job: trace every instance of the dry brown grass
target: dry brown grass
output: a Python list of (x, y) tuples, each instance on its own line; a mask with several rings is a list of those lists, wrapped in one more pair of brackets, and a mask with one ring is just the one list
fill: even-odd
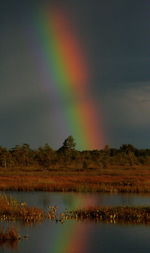
[[(4, 227), (2, 226), (0, 226), (0, 247), (4, 247), (15, 250), (17, 249), (18, 245), (19, 242), (22, 238), (18, 231), (14, 226), (10, 226), (4, 229)], [(25, 238), (27, 237), (22, 237)]]
[(45, 217), (45, 215), (44, 211), (38, 208), (29, 206), (25, 203), (21, 203), (10, 197), (6, 195), (2, 194), (0, 196), (0, 221), (4, 221), (17, 220), (15, 219), (20, 220), (26, 223), (34, 223), (43, 221)]
[(150, 226), (150, 207), (98, 207), (94, 208), (82, 209), (79, 210), (67, 211), (61, 215), (61, 216), (63, 220), (68, 219), (85, 220), (93, 220), (97, 222), (115, 223), (134, 224), (149, 224)]
[[(57, 210), (55, 206), (50, 206), (47, 213), (42, 210), (35, 207), (29, 207), (24, 203), (20, 203), (8, 196), (4, 195), (0, 195), (0, 220), (3, 221), (18, 220), (22, 221), (26, 224), (33, 224), (37, 223), (42, 222), (46, 219), (63, 222), (68, 219), (85, 220), (93, 220), (98, 222), (101, 221), (109, 223), (120, 223), (143, 224), (150, 224), (150, 207), (92, 207), (86, 208), (69, 211), (65, 211), (64, 213), (57, 214)], [(2, 228), (0, 228), (0, 244), (6, 241), (13, 241), (21, 239), (19, 234), (15, 228), (9, 228), (5, 230)]]
[(30, 169), (26, 170), (16, 169), (10, 170), (4, 169), (0, 169), (0, 190), (5, 190), (28, 191), (38, 191), (36, 190), (45, 191), (60, 191), (91, 192), (144, 192), (150, 192), (150, 166), (134, 166), (129, 167), (125, 166), (119, 167), (114, 166), (114, 167), (102, 169), (80, 170), (77, 169), (75, 170), (64, 169), (60, 170), (44, 170), (38, 171)]
[(0, 197), (0, 221), (6, 222), (7, 221), (12, 221), (19, 220), (24, 223), (27, 224), (31, 224), (40, 223), (44, 221), (46, 219), (55, 220), (57, 219), (56, 214), (56, 208), (55, 206), (51, 206), (49, 207), (47, 212), (43, 211), (43, 210), (36, 207), (32, 207), (23, 202), (19, 202), (16, 200), (5, 194), (1, 194)]
[(12, 227), (8, 227), (5, 229), (2, 227), (0, 227), (0, 242), (11, 241), (16, 241), (21, 239), (21, 237), (17, 230), (15, 229), (17, 228)]

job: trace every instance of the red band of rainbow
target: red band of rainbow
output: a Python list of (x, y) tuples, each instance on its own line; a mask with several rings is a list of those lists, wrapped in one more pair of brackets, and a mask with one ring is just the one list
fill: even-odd
[(104, 135), (101, 127), (99, 123), (101, 116), (97, 114), (96, 103), (90, 94), (89, 89), (89, 68), (78, 40), (75, 35), (75, 33), (64, 10), (56, 8), (41, 10), (38, 18), (40, 35), (42, 38), (42, 46), (47, 62), (50, 76), (52, 76), (57, 89), (61, 96), (61, 100), (65, 103), (66, 99), (70, 101), (69, 106), (64, 106), (65, 121), (69, 127), (69, 131), (68, 135), (72, 135), (74, 137), (79, 149), (98, 149), (104, 146)]

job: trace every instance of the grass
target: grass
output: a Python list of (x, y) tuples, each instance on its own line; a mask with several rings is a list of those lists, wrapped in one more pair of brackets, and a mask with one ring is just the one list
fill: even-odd
[(57, 191), (62, 192), (68, 192), (72, 191), (77, 192), (123, 192), (142, 193), (146, 193), (150, 192), (150, 166), (143, 166), (125, 166), (119, 167), (113, 166), (109, 168), (101, 169), (79, 170), (78, 169), (74, 170), (67, 169), (55, 170), (37, 170), (30, 168), (18, 168), (9, 170), (9, 169), (0, 168), (0, 190), (3, 191), (9, 190), (22, 191), (46, 191), (53, 192)]
[(25, 223), (32, 224), (41, 222), (49, 216), (50, 219), (50, 214), (52, 214), (51, 216), (51, 220), (54, 214), (51, 209), (49, 211), (47, 215), (43, 210), (42, 210), (36, 207), (31, 207), (24, 203), (19, 202), (16, 200), (6, 195), (2, 194), (0, 196), (0, 221), (12, 221), (19, 220), (24, 222)]
[[(25, 222), (23, 223), (32, 224), (42, 222), (46, 219), (63, 222), (66, 220), (76, 219), (77, 220), (92, 220), (101, 222), (114, 223), (119, 223), (142, 224), (150, 224), (150, 207), (127, 207), (129, 206), (123, 207), (93, 207), (74, 210), (70, 211), (66, 211), (57, 215), (57, 210), (55, 206), (50, 206), (47, 212), (35, 207), (29, 207), (26, 203), (22, 203), (17, 201), (6, 195), (0, 194), (0, 221), (7, 222), (5, 221), (19, 220)], [(20, 239), (20, 236), (14, 228), (9, 229), (5, 230), (2, 227), (0, 230), (0, 241), (11, 240), (16, 240)]]
[(149, 224), (150, 226), (150, 207), (99, 207), (95, 208), (91, 208), (78, 210), (68, 211), (64, 212), (61, 216), (63, 220), (69, 219), (84, 220), (93, 220), (98, 222), (115, 223), (134, 224)]
[(15, 227), (8, 227), (5, 229), (1, 225), (0, 230), (0, 247), (3, 247), (4, 246), (11, 249), (15, 249), (16, 250), (18, 246), (18, 242), (20, 241), (21, 237), (19, 233)]
[(1, 242), (12, 241), (17, 241), (21, 239), (21, 237), (17, 230), (15, 229), (17, 228), (12, 227), (8, 227), (5, 229), (2, 227), (0, 227), (0, 242), (3, 243)]

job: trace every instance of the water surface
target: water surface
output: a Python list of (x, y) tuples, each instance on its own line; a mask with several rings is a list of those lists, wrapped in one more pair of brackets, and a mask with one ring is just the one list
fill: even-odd
[(127, 194), (128, 193), (123, 194), (119, 193), (115, 194), (105, 193), (76, 193), (70, 192), (72, 193), (52, 192), (17, 192), (13, 191), (9, 192), (9, 191), (5, 193), (10, 195), (16, 199), (22, 202), (26, 202), (27, 204), (32, 206), (36, 206), (45, 210), (46, 210), (48, 206), (54, 205), (58, 207), (60, 211), (64, 210), (65, 209), (76, 208), (94, 206), (146, 206), (150, 205), (150, 194), (131, 194), (133, 193)]
[[(84, 222), (68, 221), (63, 224), (52, 221), (46, 221), (41, 224), (38, 224), (31, 227), (21, 225), (18, 221), (15, 224), (22, 235), (29, 235), (29, 239), (20, 241), (18, 246), (11, 248), (4, 246), (0, 248), (0, 252), (9, 253), (34, 253), (32, 252), (41, 253), (113, 253), (111, 252), (120, 253), (129, 253), (133, 252), (140, 253), (146, 253), (150, 252), (150, 226), (140, 225), (127, 225), (107, 224), (91, 222)], [(59, 193), (37, 192), (11, 192), (11, 195), (20, 201), (26, 202), (30, 205), (34, 205), (46, 210), (48, 206), (54, 205), (58, 206), (60, 212), (66, 209), (72, 209), (81, 207), (96, 206), (107, 206), (128, 205), (132, 206), (137, 205), (150, 205), (150, 195), (126, 194), (114, 194), (92, 193)]]

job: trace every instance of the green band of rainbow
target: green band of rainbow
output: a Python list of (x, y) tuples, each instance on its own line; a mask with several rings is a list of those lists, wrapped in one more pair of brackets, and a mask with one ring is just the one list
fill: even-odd
[[(88, 243), (90, 243), (89, 238), (89, 232), (86, 227), (84, 223), (82, 224), (76, 221), (66, 221), (65, 223), (60, 226), (59, 225), (61, 224), (58, 224), (59, 228), (59, 232), (57, 228), (57, 232), (58, 233), (54, 234), (54, 238), (52, 242), (51, 240), (50, 252), (57, 253), (86, 253), (87, 251)], [(73, 210), (80, 209), (80, 208), (88, 206), (89, 204), (94, 206), (95, 205), (97, 200), (93, 198), (91, 200), (91, 197), (85, 199), (84, 197), (79, 195), (72, 198), (73, 202), (72, 203), (72, 207), (69, 207)]]
[[(88, 89), (88, 85), (89, 73), (85, 58), (79, 45), (78, 41), (75, 36), (71, 25), (68, 21), (67, 16), (65, 12), (56, 8), (51, 9), (45, 9), (39, 12), (38, 19), (38, 28), (40, 36), (42, 39), (42, 47), (45, 55), (47, 59), (48, 68), (50, 73), (53, 77), (54, 83), (57, 87), (58, 92), (61, 94), (61, 98), (64, 108), (64, 113), (65, 121), (68, 123), (70, 131), (69, 135), (73, 135), (77, 143), (78, 148), (83, 149), (97, 149), (103, 146), (104, 142), (103, 133), (98, 121), (100, 117), (96, 112), (96, 106), (94, 101), (91, 97)], [(68, 103), (68, 106), (65, 104)]]

